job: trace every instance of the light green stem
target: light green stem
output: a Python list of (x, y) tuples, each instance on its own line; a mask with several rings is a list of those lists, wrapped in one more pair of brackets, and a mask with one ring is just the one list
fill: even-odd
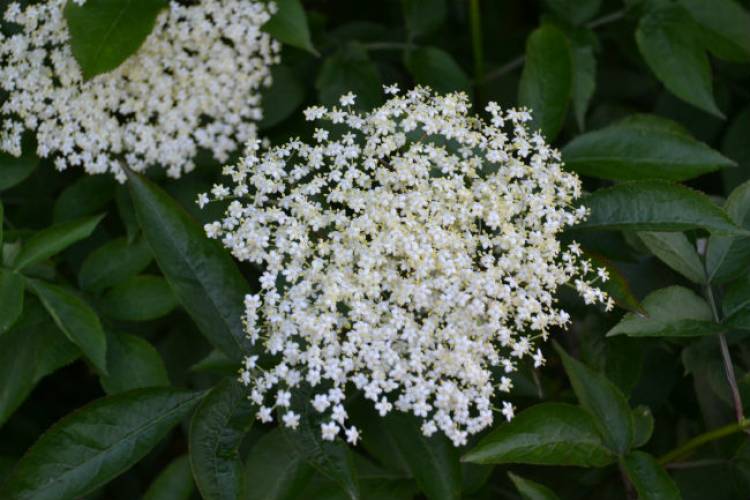
[(689, 454), (694, 450), (708, 443), (736, 433), (741, 432), (750, 427), (750, 419), (744, 419), (744, 420), (730, 424), (694, 437), (682, 445), (672, 450), (658, 458), (658, 462), (663, 465), (672, 462)]

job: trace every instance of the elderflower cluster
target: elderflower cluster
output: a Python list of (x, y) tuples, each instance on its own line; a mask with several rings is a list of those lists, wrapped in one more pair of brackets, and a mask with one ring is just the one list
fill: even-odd
[(194, 168), (193, 159), (200, 147), (209, 150), (218, 161), (226, 161), (230, 153), (256, 135), (256, 123), (262, 116), (259, 87), (270, 84), (270, 65), (278, 62), (280, 45), (259, 29), (275, 11), (275, 4), (244, 0), (203, 0), (186, 6), (175, 0), (158, 16), (153, 30), (136, 53), (114, 70), (85, 81), (71, 50), (68, 29), (63, 13), (67, 0), (47, 0), (23, 7), (12, 2), (5, 11), (4, 20), (20, 26), (19, 33), (0, 37), (0, 89), (9, 95), (0, 107), (0, 150), (17, 156), (21, 154), (21, 138), (25, 129), (36, 133), (38, 156), (54, 157), (56, 167), (83, 166), (88, 173), (110, 172), (123, 181), (122, 161), (137, 172), (155, 164), (164, 165), (169, 176), (176, 177)]
[(261, 293), (245, 297), (247, 335), (271, 357), (271, 366), (258, 367), (258, 356), (248, 357), (240, 374), (263, 421), (269, 421), (275, 408), (286, 426), (297, 427), (300, 415), (292, 410), (291, 399), (296, 390), (313, 390), (308, 402), (322, 417), (321, 437), (332, 440), (343, 433), (351, 444), (359, 439), (359, 430), (350, 423), (344, 403), (346, 387), (356, 387), (383, 417), (394, 409), (420, 417), (425, 436), (442, 430), (457, 446), (492, 423), (495, 410), (510, 421), (515, 409), (508, 400), (493, 406), (493, 393), (511, 391), (510, 373), (527, 357), (538, 367), (545, 362), (538, 344), (555, 327), (565, 327), (570, 316), (556, 305), (554, 295), (559, 286), (572, 281), (587, 303), (613, 303), (592, 283), (607, 276), (602, 269), (598, 277), (575, 243), (563, 248), (556, 235), (586, 217), (586, 209), (573, 203), (582, 190), (577, 175), (562, 170), (559, 152), (547, 145), (541, 135), (526, 128), (531, 115), (525, 110), (501, 110), (495, 102), (487, 105), (488, 121), (470, 115), (468, 97), (461, 92), (440, 96), (421, 86), (402, 94), (393, 86), (385, 88), (392, 97), (382, 106), (362, 115), (350, 109), (357, 96), (342, 95), (340, 108), (311, 107), (304, 112), (308, 120), (322, 122), (310, 144), (297, 139), (273, 148), (249, 143), (246, 158), (224, 170), (234, 180), (234, 187), (219, 185), (197, 199), (201, 206), (212, 200), (232, 199), (223, 220), (206, 225), (208, 236), (220, 239), (237, 259), (262, 265)]

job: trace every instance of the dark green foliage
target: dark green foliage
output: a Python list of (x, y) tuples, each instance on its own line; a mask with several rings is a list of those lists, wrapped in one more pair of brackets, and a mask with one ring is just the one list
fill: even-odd
[[(479, 116), (490, 99), (504, 107), (529, 106), (534, 125), (561, 154), (566, 169), (580, 174), (589, 219), (560, 237), (564, 244), (577, 240), (593, 266), (607, 268), (610, 280), (600, 284), (618, 303), (613, 312), (586, 305), (565, 288), (557, 296), (572, 318), (567, 332), (549, 331), (558, 348), (542, 344), (547, 363), (538, 369), (521, 362), (509, 394), (496, 393), (493, 403), (512, 402), (517, 414), (510, 423), (496, 410), (493, 427), (456, 450), (442, 435), (423, 437), (418, 420), (396, 413), (381, 419), (358, 392), (347, 388), (346, 410), (363, 435), (358, 446), (321, 440), (319, 416), (299, 392), (291, 404), (303, 416), (297, 431), (254, 422), (255, 409), (236, 377), (242, 357), (252, 351), (242, 323), (244, 295), (258, 289), (259, 267), (237, 262), (202, 230), (224, 207), (220, 204), (199, 211), (194, 197), (221, 180), (221, 165), (199, 153), (194, 172), (177, 181), (159, 173), (131, 174), (125, 186), (108, 177), (55, 171), (53, 158), (39, 158), (32, 136), (24, 136), (21, 157), (0, 153), (0, 499), (180, 500), (409, 499), (628, 500), (632, 499), (745, 500), (750, 490), (750, 452), (744, 416), (750, 409), (750, 4), (747, 0), (395, 0), (371, 1), (275, 0), (279, 12), (262, 28), (283, 44), (282, 63), (273, 68), (273, 85), (263, 89), (260, 136), (273, 141), (309, 136), (317, 124), (304, 122), (302, 109), (320, 103), (338, 107), (341, 93), (356, 93), (355, 108), (367, 110), (384, 102), (382, 84), (398, 84), (402, 91), (422, 83), (442, 92), (465, 91)], [(115, 69), (145, 43), (167, 0), (88, 0), (83, 7), (69, 1), (65, 9), (72, 51), (86, 80)], [(5, 42), (16, 28), (1, 24)]]

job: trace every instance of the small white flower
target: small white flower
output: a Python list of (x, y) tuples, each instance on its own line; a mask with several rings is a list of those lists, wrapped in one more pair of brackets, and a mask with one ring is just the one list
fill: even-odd
[(257, 417), (261, 422), (266, 423), (267, 423), (273, 420), (272, 416), (272, 412), (271, 408), (265, 407), (260, 407), (259, 411), (257, 413)]
[(334, 441), (340, 430), (338, 426), (335, 422), (330, 422), (326, 423), (321, 423), (321, 435), (324, 440)]
[(347, 442), (353, 445), (356, 445), (360, 437), (360, 434), (357, 428), (351, 425), (345, 432)]
[(282, 418), (284, 425), (289, 428), (295, 429), (299, 426), (300, 417), (301, 416), (290, 410), (285, 413)]
[(507, 421), (511, 421), (514, 416), (514, 407), (511, 403), (507, 402), (503, 402), (503, 407), (501, 411), (501, 412), (505, 417)]
[(355, 104), (356, 96), (356, 95), (351, 92), (348, 92), (340, 97), (339, 101), (342, 106), (351, 106)]

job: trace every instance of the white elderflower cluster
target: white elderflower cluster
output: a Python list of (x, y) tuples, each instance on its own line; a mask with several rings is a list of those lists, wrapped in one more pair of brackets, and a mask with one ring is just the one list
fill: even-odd
[(276, 9), (274, 4), (247, 0), (203, 0), (187, 7), (173, 0), (157, 19), (153, 31), (136, 53), (114, 70), (85, 81), (70, 48), (68, 27), (62, 12), (68, 0), (46, 0), (23, 8), (17, 3), (10, 3), (3, 19), (20, 26), (20, 32), (6, 37), (0, 34), (0, 89), (9, 94), (0, 107), (0, 150), (17, 156), (21, 154), (21, 138), (25, 129), (36, 133), (38, 156), (55, 158), (55, 165), (61, 170), (71, 166), (83, 166), (88, 173), (111, 172), (123, 181), (122, 161), (138, 172), (153, 164), (163, 165), (174, 178), (194, 168), (193, 159), (200, 147), (209, 150), (218, 161), (226, 161), (230, 153), (256, 135), (256, 123), (262, 116), (259, 87), (270, 84), (270, 65), (278, 62), (280, 45), (260, 29)]
[(211, 193), (198, 196), (201, 206), (213, 199), (231, 199), (224, 219), (205, 226), (209, 236), (220, 239), (237, 259), (262, 265), (261, 293), (245, 297), (247, 335), (271, 356), (272, 366), (258, 367), (257, 356), (248, 357), (240, 374), (259, 410), (258, 419), (269, 421), (275, 408), (286, 426), (297, 427), (300, 416), (292, 410), (291, 397), (302, 386), (313, 388), (308, 403), (322, 416), (321, 437), (332, 440), (343, 433), (351, 444), (359, 439), (359, 430), (350, 424), (344, 403), (346, 387), (356, 387), (383, 417), (394, 409), (421, 417), (424, 435), (442, 431), (458, 446), (493, 422), (493, 411), (511, 420), (515, 409), (508, 400), (493, 406), (493, 393), (512, 390), (510, 375), (525, 357), (539, 367), (545, 360), (537, 344), (548, 337), (551, 327), (565, 327), (570, 315), (557, 307), (554, 295), (559, 286), (570, 283), (589, 303), (613, 304), (593, 283), (606, 277), (604, 270), (599, 277), (576, 244), (563, 248), (556, 235), (586, 217), (586, 209), (573, 205), (582, 190), (577, 175), (562, 170), (559, 152), (547, 145), (541, 134), (527, 130), (530, 112), (488, 104), (489, 122), (469, 115), (468, 97), (461, 92), (439, 97), (423, 86), (401, 94), (395, 86), (385, 88), (392, 97), (382, 106), (362, 115), (350, 109), (357, 96), (345, 94), (338, 108), (311, 107), (304, 112), (309, 121), (323, 121), (310, 145), (296, 138), (281, 146), (264, 148), (253, 142), (239, 164), (224, 168), (235, 186), (216, 185)]

